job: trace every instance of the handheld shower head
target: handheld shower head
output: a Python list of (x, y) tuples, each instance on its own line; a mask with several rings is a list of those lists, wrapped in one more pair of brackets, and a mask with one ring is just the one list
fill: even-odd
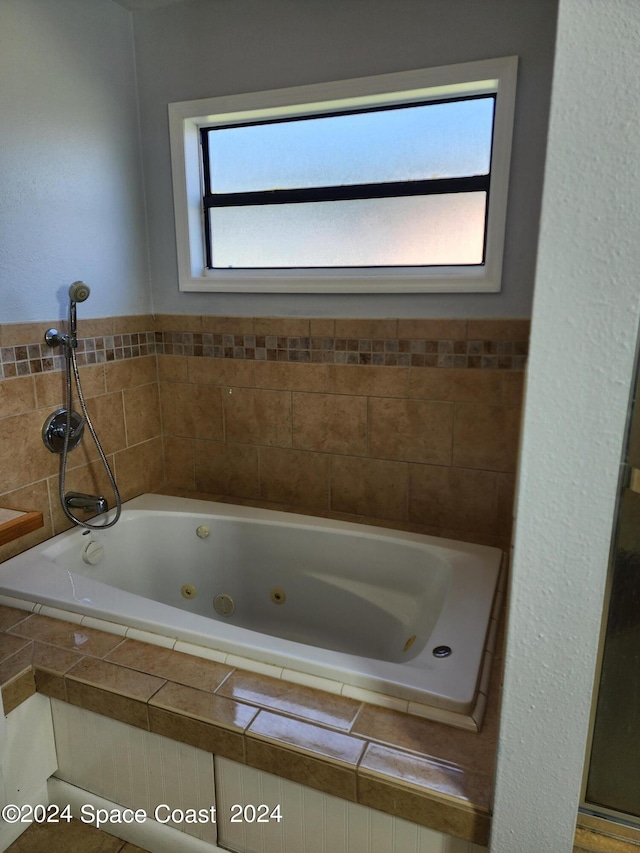
[(76, 281), (69, 287), (69, 297), (72, 303), (83, 302), (90, 296), (90, 289), (88, 285), (82, 281)]

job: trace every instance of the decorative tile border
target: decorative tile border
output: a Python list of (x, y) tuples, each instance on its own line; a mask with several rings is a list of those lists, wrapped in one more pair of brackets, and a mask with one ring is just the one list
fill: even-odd
[(473, 368), (523, 370), (528, 350), (528, 342), (507, 340), (434, 340), (397, 338), (389, 339), (365, 339), (330, 337), (290, 337), (262, 335), (204, 334), (189, 332), (164, 331), (155, 333), (156, 352), (163, 354), (235, 359), (363, 365)]
[[(372, 338), (204, 333), (189, 331), (147, 331), (136, 333), (99, 336), (78, 339), (77, 358), (79, 366), (103, 363), (158, 353), (172, 355), (247, 360), (353, 365), (398, 366), (514, 370), (524, 370), (528, 349), (528, 340), (500, 340), (434, 339), (398, 337)], [(64, 358), (59, 348), (52, 350), (43, 342), (0, 347), (0, 379), (60, 370), (64, 367)]]
[[(141, 333), (114, 335), (91, 338), (78, 338), (77, 361), (79, 366), (102, 363), (154, 354), (156, 350), (154, 331)], [(0, 378), (10, 378), (63, 369), (64, 361), (60, 348), (51, 349), (45, 342), (25, 345), (0, 347)]]

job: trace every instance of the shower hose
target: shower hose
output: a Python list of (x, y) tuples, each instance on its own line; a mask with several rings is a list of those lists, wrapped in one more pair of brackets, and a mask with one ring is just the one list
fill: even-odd
[[(67, 418), (64, 437), (64, 441), (60, 464), (59, 485), (59, 496), (62, 508), (67, 518), (75, 524), (87, 530), (103, 530), (114, 526), (120, 518), (122, 505), (121, 498), (116, 481), (89, 415), (81, 385), (75, 351), (75, 329), (71, 329), (72, 340), (68, 340), (64, 345), (65, 357), (66, 391), (66, 402)], [(65, 485), (67, 461), (71, 431), (72, 379), (72, 372), (76, 386), (78, 399), (81, 407), (82, 415), (96, 446), (101, 461), (108, 476), (116, 500), (116, 512), (112, 520), (104, 524), (91, 524), (77, 519), (70, 511), (65, 502)], [(70, 316), (70, 328), (72, 325)]]

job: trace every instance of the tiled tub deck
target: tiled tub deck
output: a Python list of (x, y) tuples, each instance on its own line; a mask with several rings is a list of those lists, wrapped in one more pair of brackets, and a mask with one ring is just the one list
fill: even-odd
[(87, 624), (87, 617), (79, 624), (42, 615), (39, 604), (30, 611), (0, 604), (0, 679), (6, 714), (36, 691), (55, 698), (299, 783), (478, 844), (487, 844), (497, 726), (500, 658), (496, 658), (489, 704), (481, 734), (455, 729), (417, 717), (230, 666), (135, 639), (139, 632), (104, 622), (109, 631)]

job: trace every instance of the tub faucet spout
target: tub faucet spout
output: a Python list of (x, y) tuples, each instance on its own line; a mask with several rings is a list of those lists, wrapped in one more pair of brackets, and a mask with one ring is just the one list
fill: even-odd
[(97, 496), (76, 492), (68, 492), (64, 498), (65, 504), (68, 508), (83, 509), (87, 511), (93, 511), (97, 514), (102, 514), (107, 512), (109, 508), (107, 500), (104, 496)]

